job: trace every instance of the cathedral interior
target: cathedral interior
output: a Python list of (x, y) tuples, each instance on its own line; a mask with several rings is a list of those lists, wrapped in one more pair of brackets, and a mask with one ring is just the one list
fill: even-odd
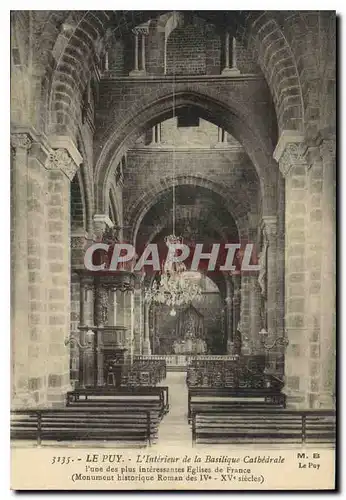
[[(270, 390), (284, 397), (286, 410), (335, 410), (335, 280), (336, 18), (332, 11), (12, 11), (11, 16), (11, 189), (12, 409), (64, 409), (67, 396), (77, 390), (111, 394), (119, 389), (170, 387), (170, 410), (177, 423), (187, 411), (187, 387), (223, 390), (241, 379), (243, 391)], [(127, 242), (139, 249), (150, 243), (162, 244), (172, 231), (186, 241), (208, 243), (252, 243), (260, 256), (260, 272), (194, 272), (185, 279), (197, 284), (202, 296), (179, 305), (172, 315), (169, 304), (146, 301), (146, 291), (159, 277), (123, 269), (106, 276), (86, 272), (84, 260), (85, 250), (95, 241)]]

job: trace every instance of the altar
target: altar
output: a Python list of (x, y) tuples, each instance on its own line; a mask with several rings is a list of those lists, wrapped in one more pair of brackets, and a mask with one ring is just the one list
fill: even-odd
[(207, 345), (203, 335), (205, 335), (204, 328), (204, 320), (203, 316), (194, 306), (190, 305), (189, 307), (182, 311), (178, 317), (175, 331), (176, 339), (173, 343), (173, 350), (174, 354), (182, 355), (195, 354), (207, 354)]

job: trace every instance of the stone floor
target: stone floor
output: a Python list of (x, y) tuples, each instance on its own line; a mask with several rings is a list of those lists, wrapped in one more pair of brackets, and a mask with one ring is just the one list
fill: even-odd
[(170, 408), (169, 412), (160, 423), (157, 444), (160, 445), (171, 445), (179, 446), (180, 444), (186, 446), (191, 444), (191, 428), (187, 421), (188, 395), (187, 387), (185, 382), (186, 378), (186, 372), (168, 372), (165, 380), (161, 384), (169, 387), (169, 396)]

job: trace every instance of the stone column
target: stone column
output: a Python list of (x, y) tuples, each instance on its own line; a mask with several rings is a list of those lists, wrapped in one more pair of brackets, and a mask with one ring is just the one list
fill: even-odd
[[(50, 301), (48, 313), (49, 337), (49, 364), (46, 357), (44, 362), (48, 370), (48, 400), (54, 405), (63, 404), (66, 391), (70, 389), (70, 348), (64, 345), (64, 340), (70, 336), (70, 286), (71, 264), (70, 211), (70, 182), (73, 178), (82, 160), (81, 156), (69, 137), (54, 136), (49, 138), (49, 142), (53, 150), (49, 155), (46, 161), (45, 166), (48, 171), (48, 197), (47, 201), (48, 213), (48, 234), (49, 242), (47, 253), (48, 274), (46, 284)], [(37, 373), (42, 369), (38, 367)]]
[(130, 289), (125, 292), (124, 297), (124, 304), (125, 302), (124, 313), (125, 325), (127, 329), (127, 343), (126, 348), (128, 349), (127, 356), (132, 364), (133, 360), (134, 352), (134, 294), (134, 289)]
[(336, 146), (336, 142), (335, 137), (324, 139), (320, 147), (322, 157), (323, 165), (322, 216), (322, 231), (323, 237), (322, 241), (321, 304), (321, 334), (320, 343), (321, 361), (320, 394), (319, 396), (320, 406), (326, 408), (331, 408), (335, 407), (335, 388), (336, 366), (336, 325), (335, 321), (336, 307), (336, 204), (335, 194), (336, 182), (335, 176), (336, 172), (335, 154)]
[(249, 287), (250, 300), (249, 298), (250, 306), (250, 330), (249, 337), (251, 346), (251, 350), (253, 354), (263, 354), (263, 347), (260, 342), (259, 333), (262, 327), (261, 322), (261, 293), (259, 285), (257, 276), (252, 276), (248, 278), (250, 282)]
[[(135, 27), (132, 31), (134, 34), (135, 39), (134, 42), (134, 69), (130, 72), (130, 76), (141, 76), (145, 75), (146, 71), (146, 65), (145, 42), (145, 38), (149, 32), (149, 27), (147, 22), (146, 24), (139, 26)], [(141, 63), (139, 66), (139, 34), (141, 37)]]
[[(269, 342), (275, 341), (278, 336), (277, 321), (277, 302), (278, 298), (277, 289), (277, 216), (263, 216), (262, 221), (262, 231), (264, 232), (267, 243), (266, 270), (266, 277), (267, 319), (267, 329), (269, 336)], [(283, 377), (282, 354), (282, 350), (278, 344), (268, 352), (267, 366), (270, 372), (281, 378)]]
[(145, 35), (146, 34), (142, 33), (141, 38), (141, 63), (142, 61), (141, 68), (144, 73), (146, 70), (146, 65), (145, 48)]
[[(97, 281), (95, 284), (95, 301), (94, 305), (95, 309), (95, 326), (101, 328), (108, 324), (108, 317), (109, 301), (108, 288), (103, 285), (102, 283)], [(94, 364), (93, 368), (94, 374), (94, 386), (102, 386), (104, 383), (103, 369), (104, 371), (103, 360), (103, 335), (101, 331), (96, 330), (94, 337)]]
[[(84, 388), (88, 385), (93, 385), (93, 376), (92, 378), (94, 360), (93, 351), (93, 346), (89, 345), (91, 338), (86, 329), (80, 330), (79, 337), (81, 345), (86, 347), (79, 348), (79, 385)], [(80, 277), (80, 300), (79, 304), (80, 308), (79, 320), (79, 326), (83, 327), (88, 326), (92, 323), (88, 317), (88, 309), (90, 301), (93, 301), (94, 286), (92, 277), (87, 277), (82, 274)]]
[(28, 193), (27, 189), (28, 183), (28, 152), (32, 143), (32, 137), (26, 133), (11, 134), (11, 172), (12, 176), (11, 183), (11, 308), (12, 380), (12, 406), (25, 407), (33, 403), (29, 393), (28, 379), (29, 371), (29, 342), (28, 333), (29, 329), (28, 314), (29, 299), (28, 288), (29, 283), (28, 260), (28, 246), (27, 205)]
[(141, 354), (142, 349), (143, 333), (143, 322), (142, 299), (142, 291), (140, 287), (136, 287), (134, 291), (133, 304), (134, 309), (133, 314), (134, 327), (133, 333), (134, 337), (133, 346), (133, 354)]
[(321, 373), (319, 367), (322, 366), (321, 337), (321, 280), (325, 280), (322, 274), (323, 242), (325, 235), (323, 231), (322, 222), (323, 207), (322, 202), (323, 164), (320, 153), (320, 149), (316, 144), (310, 143), (306, 149), (304, 157), (306, 161), (306, 188), (308, 196), (306, 203), (306, 226), (305, 279), (307, 295), (306, 296), (306, 327), (308, 328), (309, 340), (309, 374), (307, 390), (308, 390), (308, 404), (312, 409), (320, 406), (319, 401), (320, 395)]
[[(92, 337), (84, 330), (80, 332), (80, 339), (81, 343), (88, 346), (81, 351), (80, 356), (81, 373), (80, 374), (80, 384), (85, 387), (94, 385), (94, 354), (95, 332)], [(94, 303), (95, 289), (93, 280), (86, 280), (84, 283), (84, 325), (80, 326), (90, 326), (95, 324), (94, 317)]]
[(235, 336), (240, 327), (241, 305), (241, 279), (240, 275), (233, 275), (232, 278), (233, 289), (232, 310), (232, 342), (228, 344), (228, 350), (229, 354), (234, 354), (234, 346)]
[(152, 143), (155, 144), (160, 144), (161, 140), (161, 123), (157, 124), (152, 128)]
[(227, 340), (226, 344), (227, 348), (227, 352), (232, 352), (233, 334), (233, 290), (232, 283), (229, 277), (226, 280), (226, 287), (225, 310), (225, 316), (226, 336)]
[(307, 220), (308, 208), (307, 165), (302, 153), (304, 137), (300, 133), (286, 131), (281, 136), (273, 156), (279, 163), (280, 169), (285, 179), (285, 326), (289, 343), (285, 353), (285, 392), (287, 396), (287, 407), (309, 407), (308, 397), (309, 389), (309, 365), (310, 351), (309, 340), (310, 335), (307, 318), (309, 307), (307, 256), (308, 234)]
[(230, 67), (230, 36), (229, 32), (226, 32), (225, 37), (225, 64), (224, 68), (222, 72), (222, 75), (229, 76), (236, 76), (240, 74), (240, 72), (236, 65), (237, 63), (236, 45), (236, 41), (235, 37), (232, 37), (232, 67)]
[(118, 307), (119, 305), (117, 301), (117, 289), (115, 288), (111, 288), (110, 290), (109, 303), (108, 324), (113, 326), (117, 326), (118, 314)]
[(237, 52), (236, 39), (234, 36), (232, 39), (232, 68), (233, 70), (237, 70)]
[(136, 31), (134, 34), (135, 39), (134, 44), (134, 71), (138, 71), (139, 67), (138, 64), (138, 34)]
[(144, 304), (144, 329), (143, 350), (143, 354), (147, 355), (151, 354), (150, 337), (149, 313), (149, 303), (145, 301)]

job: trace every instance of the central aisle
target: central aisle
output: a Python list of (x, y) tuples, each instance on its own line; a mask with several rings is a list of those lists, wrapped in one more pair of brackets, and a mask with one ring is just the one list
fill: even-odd
[(170, 408), (169, 413), (165, 416), (160, 424), (157, 444), (161, 446), (171, 444), (175, 446), (179, 445), (186, 446), (191, 446), (192, 438), (190, 424), (189, 426), (187, 418), (188, 402), (188, 392), (186, 384), (186, 372), (167, 372), (167, 378), (159, 385), (168, 386), (169, 388), (169, 398)]

